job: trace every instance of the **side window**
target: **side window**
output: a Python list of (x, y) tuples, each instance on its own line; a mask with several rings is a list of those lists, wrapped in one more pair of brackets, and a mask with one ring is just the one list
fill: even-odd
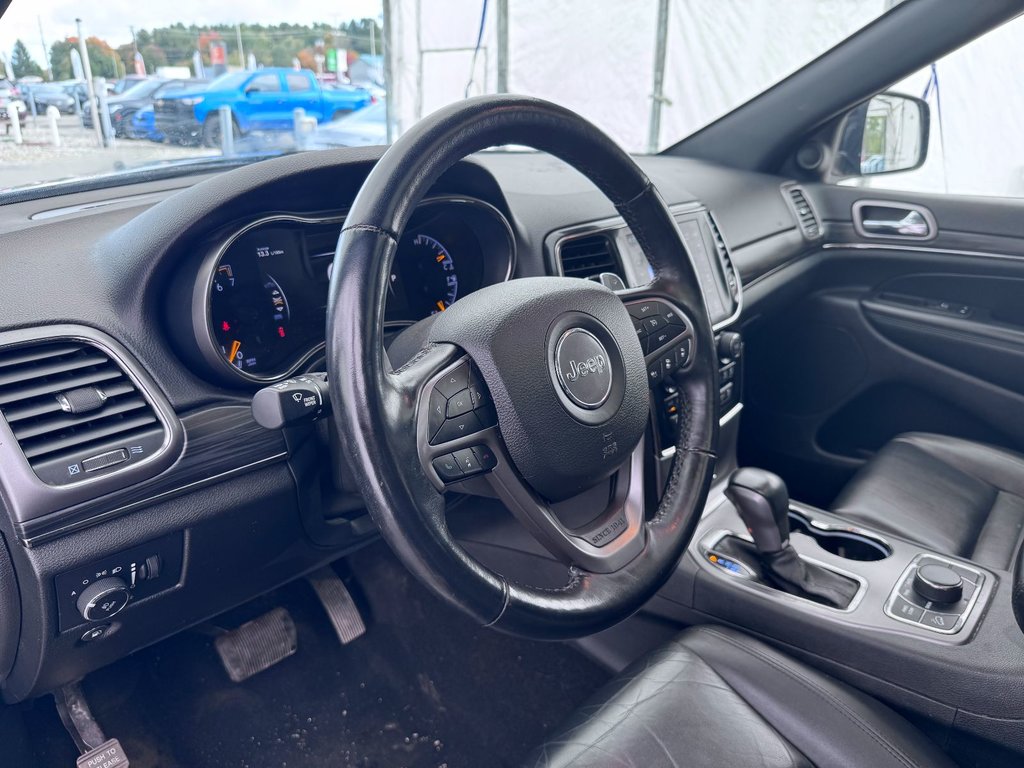
[[(1020, 86), (1018, 75), (1023, 72), (1021, 54), (1024, 49), (1024, 15), (973, 41), (891, 87), (887, 91), (923, 98), (929, 108), (928, 152), (923, 164), (913, 170), (872, 175), (870, 166), (862, 165), (861, 175), (843, 180), (840, 184), (891, 190), (1006, 197), (1024, 197), (1024, 90)], [(865, 125), (865, 142), (873, 139), (872, 124)]]
[(302, 73), (290, 73), (286, 75), (286, 80), (288, 91), (293, 93), (312, 90), (312, 85), (308, 76)]
[(245, 88), (246, 93), (255, 92), (277, 92), (281, 90), (279, 76), (275, 73), (270, 74), (265, 74), (254, 77)]

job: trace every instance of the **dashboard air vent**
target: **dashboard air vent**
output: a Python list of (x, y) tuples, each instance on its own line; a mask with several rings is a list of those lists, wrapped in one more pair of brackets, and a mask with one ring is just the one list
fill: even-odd
[(591, 278), (606, 272), (613, 273), (622, 278), (619, 262), (611, 240), (607, 234), (600, 233), (570, 239), (563, 242), (558, 252), (563, 275), (568, 277)]
[(69, 484), (122, 464), (132, 463), (155, 453), (163, 443), (164, 429), (151, 405), (121, 367), (104, 350), (77, 340), (43, 342), (0, 349), (0, 410), (29, 463), (40, 478), (52, 484)]
[(720, 230), (713, 216), (708, 212), (708, 220), (718, 254), (722, 264), (729, 291), (734, 300), (738, 299), (740, 287), (739, 279), (734, 266), (726, 244)]
[(788, 194), (796, 212), (800, 229), (807, 238), (814, 239), (820, 235), (821, 231), (819, 222), (805, 195), (804, 191), (799, 187), (794, 186), (787, 189)]

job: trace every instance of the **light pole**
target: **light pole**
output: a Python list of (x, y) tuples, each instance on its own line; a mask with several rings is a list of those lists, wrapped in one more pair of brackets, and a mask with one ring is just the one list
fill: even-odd
[(99, 110), (92, 76), (92, 72), (86, 42), (82, 32), (82, 22), (81, 18), (75, 18), (80, 54), (82, 59), (83, 69), (92, 117), (94, 130), (100, 147), (105, 146), (100, 119)]

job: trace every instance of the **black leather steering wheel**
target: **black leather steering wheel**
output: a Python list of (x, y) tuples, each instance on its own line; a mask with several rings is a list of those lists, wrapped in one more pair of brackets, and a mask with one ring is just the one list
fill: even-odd
[[(651, 182), (628, 155), (598, 129), (571, 111), (541, 100), (514, 96), (483, 96), (445, 107), (417, 124), (390, 147), (367, 178), (347, 217), (338, 244), (331, 281), (327, 329), (327, 361), (336, 425), (366, 503), (384, 538), (415, 576), (484, 625), (535, 638), (564, 638), (595, 633), (631, 615), (667, 581), (693, 534), (712, 480), (717, 432), (717, 364), (712, 332), (697, 278), (672, 215)], [(383, 347), (383, 318), (395, 248), (414, 209), (441, 174), (472, 152), (504, 144), (527, 145), (557, 156), (586, 175), (615, 204), (656, 272), (645, 288), (615, 293), (593, 281), (556, 277), (525, 278), (487, 287), (463, 298), (433, 320), (420, 351), (394, 370)], [(511, 582), (482, 566), (453, 539), (445, 523), (445, 460), (460, 453), (474, 477), (455, 486), (471, 493), (484, 483), (554, 555), (569, 565), (567, 585), (555, 591)], [(658, 376), (659, 354), (645, 354), (640, 338), (648, 310), (670, 325), (672, 342), (659, 353), (674, 358), (683, 406), (679, 440), (668, 485), (656, 510), (644, 511), (644, 436), (649, 420), (649, 376)], [(570, 527), (557, 510), (573, 502), (592, 507), (592, 520)], [(599, 503), (594, 507), (593, 488), (603, 488)]]

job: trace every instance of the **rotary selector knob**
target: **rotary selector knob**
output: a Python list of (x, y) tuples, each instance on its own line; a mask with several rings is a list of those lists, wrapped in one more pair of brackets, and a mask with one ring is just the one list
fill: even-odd
[(108, 619), (120, 612), (129, 602), (131, 594), (128, 585), (119, 577), (110, 577), (101, 579), (91, 584), (83, 590), (77, 601), (77, 607), (83, 618), (89, 621), (99, 621)]
[(741, 333), (730, 331), (725, 331), (720, 334), (718, 338), (717, 347), (719, 357), (725, 359), (737, 359), (742, 356), (743, 348), (743, 343)]
[(963, 580), (957, 572), (946, 566), (935, 564), (927, 564), (918, 568), (915, 574), (913, 582), (913, 589), (919, 595), (927, 600), (944, 604), (957, 602), (963, 597)]

